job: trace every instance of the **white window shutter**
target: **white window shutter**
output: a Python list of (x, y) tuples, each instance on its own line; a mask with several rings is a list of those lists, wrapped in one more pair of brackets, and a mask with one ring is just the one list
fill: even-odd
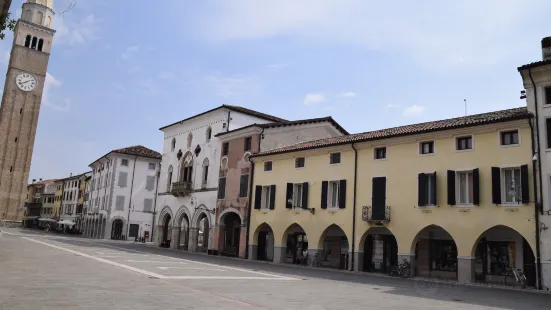
[(124, 211), (124, 203), (125, 197), (123, 196), (117, 196), (116, 199), (116, 203), (115, 210), (118, 211)]
[(153, 190), (154, 190), (155, 177), (153, 176), (147, 176), (146, 185), (146, 190), (152, 191)]
[(119, 172), (119, 175), (118, 186), (122, 187), (126, 187), (127, 185), (127, 179), (128, 173), (126, 172)]
[(144, 207), (143, 211), (146, 212), (152, 212), (152, 209), (153, 199), (145, 199), (144, 202)]

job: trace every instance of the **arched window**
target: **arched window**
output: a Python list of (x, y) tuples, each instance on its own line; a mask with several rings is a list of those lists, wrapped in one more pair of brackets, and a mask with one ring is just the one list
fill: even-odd
[(46, 25), (47, 27), (51, 27), (51, 16), (48, 16), (46, 20)]
[(211, 139), (212, 135), (212, 131), (211, 127), (208, 127), (206, 131), (206, 140), (208, 143)]
[(28, 21), (32, 21), (32, 11), (29, 9), (25, 11), (23, 15), (23, 19)]
[(172, 182), (173, 168), (171, 164), (168, 169), (167, 180), (167, 185), (169, 189)]
[(193, 162), (193, 156), (189, 151), (185, 156), (181, 165), (181, 172), (180, 177), (182, 182), (192, 182)]
[(38, 41), (38, 38), (37, 37), (33, 37), (32, 40), (31, 49), (36, 49)]
[(171, 151), (174, 151), (176, 146), (176, 140), (174, 137), (171, 142)]
[(205, 158), (203, 162), (203, 175), (202, 182), (203, 186), (206, 186), (208, 179), (208, 174), (209, 162), (208, 158)]
[(43, 23), (43, 13), (39, 11), (34, 15), (33, 22), (34, 23), (40, 25), (44, 24)]
[(189, 133), (187, 140), (187, 147), (190, 148), (192, 144), (193, 137), (192, 133)]
[(38, 51), (42, 51), (43, 47), (43, 43), (44, 43), (43, 39), (39, 39), (38, 44)]
[(30, 36), (32, 35), (27, 35), (25, 41), (25, 47), (30, 47), (32, 37)]

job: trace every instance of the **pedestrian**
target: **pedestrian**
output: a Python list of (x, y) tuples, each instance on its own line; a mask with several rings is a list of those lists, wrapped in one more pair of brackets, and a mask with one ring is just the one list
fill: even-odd
[(48, 222), (46, 225), (45, 232), (47, 235), (50, 229), (50, 224)]

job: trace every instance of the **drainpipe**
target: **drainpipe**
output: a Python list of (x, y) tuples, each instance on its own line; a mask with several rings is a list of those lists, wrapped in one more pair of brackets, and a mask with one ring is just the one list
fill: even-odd
[(138, 156), (135, 156), (135, 161), (134, 161), (132, 177), (129, 202), (129, 207), (127, 221), (127, 232), (126, 237), (127, 239), (129, 234), (130, 220), (130, 211), (132, 204), (132, 200), (133, 188), (135, 169)]
[(355, 153), (354, 174), (353, 198), (353, 208), (352, 231), (352, 237), (351, 256), (352, 254), (351, 263), (351, 271), (354, 271), (355, 265), (355, 247), (356, 225), (356, 215), (357, 193), (357, 177), (358, 157), (357, 150), (354, 145), (355, 144), (351, 144), (352, 147)]
[(226, 132), (230, 131), (229, 130), (231, 117), (230, 118), (231, 114), (231, 111), (228, 111), (227, 124), (226, 128)]
[(159, 164), (159, 171), (157, 174), (156, 188), (155, 192), (154, 205), (152, 221), (151, 238), (151, 242), (153, 242), (154, 238), (154, 233), (156, 229), (155, 225), (156, 207), (157, 200), (158, 194), (158, 188), (160, 176), (161, 166), (161, 164)]
[[(255, 165), (253, 161), (249, 161), (251, 162), (250, 182), (249, 186), (248, 201), (247, 220), (246, 241), (246, 254), (245, 256), (247, 260), (249, 257), (249, 245), (250, 223), (250, 219), (252, 211), (251, 202), (252, 204), (252, 193), (254, 177), (254, 171)], [(259, 136), (258, 145), (258, 152), (260, 152), (262, 136), (264, 132), (265, 128), (262, 128), (262, 131)]]
[[(540, 149), (540, 137), (538, 133), (537, 140), (534, 136), (534, 129), (531, 121), (530, 123), (533, 142), (532, 145), (533, 155), (534, 153), (534, 139), (537, 146), (537, 160), (540, 164), (536, 165), (536, 161), (533, 161), (533, 172), (537, 171), (534, 168), (537, 166), (539, 177), (539, 197), (541, 198), (542, 202), (538, 202), (538, 193), (535, 182), (535, 202), (536, 240), (536, 274), (537, 272), (536, 280), (536, 284), (538, 289), (542, 290), (541, 277), (541, 260), (540, 237), (540, 220), (539, 218), (540, 212), (543, 213), (543, 197), (542, 187), (543, 185), (542, 180), (541, 161), (542, 161)], [(532, 76), (531, 69), (529, 67), (528, 72), (534, 91), (535, 121), (536, 131), (537, 129), (539, 133), (539, 122), (537, 98), (537, 90), (536, 85)]]

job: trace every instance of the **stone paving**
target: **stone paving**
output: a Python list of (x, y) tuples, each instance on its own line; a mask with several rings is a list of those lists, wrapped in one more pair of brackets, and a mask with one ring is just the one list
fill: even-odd
[(218, 257), (204, 256), (128, 243), (117, 243), (77, 238), (66, 238), (53, 235), (31, 234), (7, 229), (0, 240), (0, 309), (231, 309), (466, 309), (551, 309), (551, 294), (460, 286), (452, 283), (432, 283), (421, 281), (406, 281), (399, 279), (367, 276), (350, 273), (328, 272), (322, 269), (293, 268), (283, 265), (263, 264), (239, 260), (230, 260)]

